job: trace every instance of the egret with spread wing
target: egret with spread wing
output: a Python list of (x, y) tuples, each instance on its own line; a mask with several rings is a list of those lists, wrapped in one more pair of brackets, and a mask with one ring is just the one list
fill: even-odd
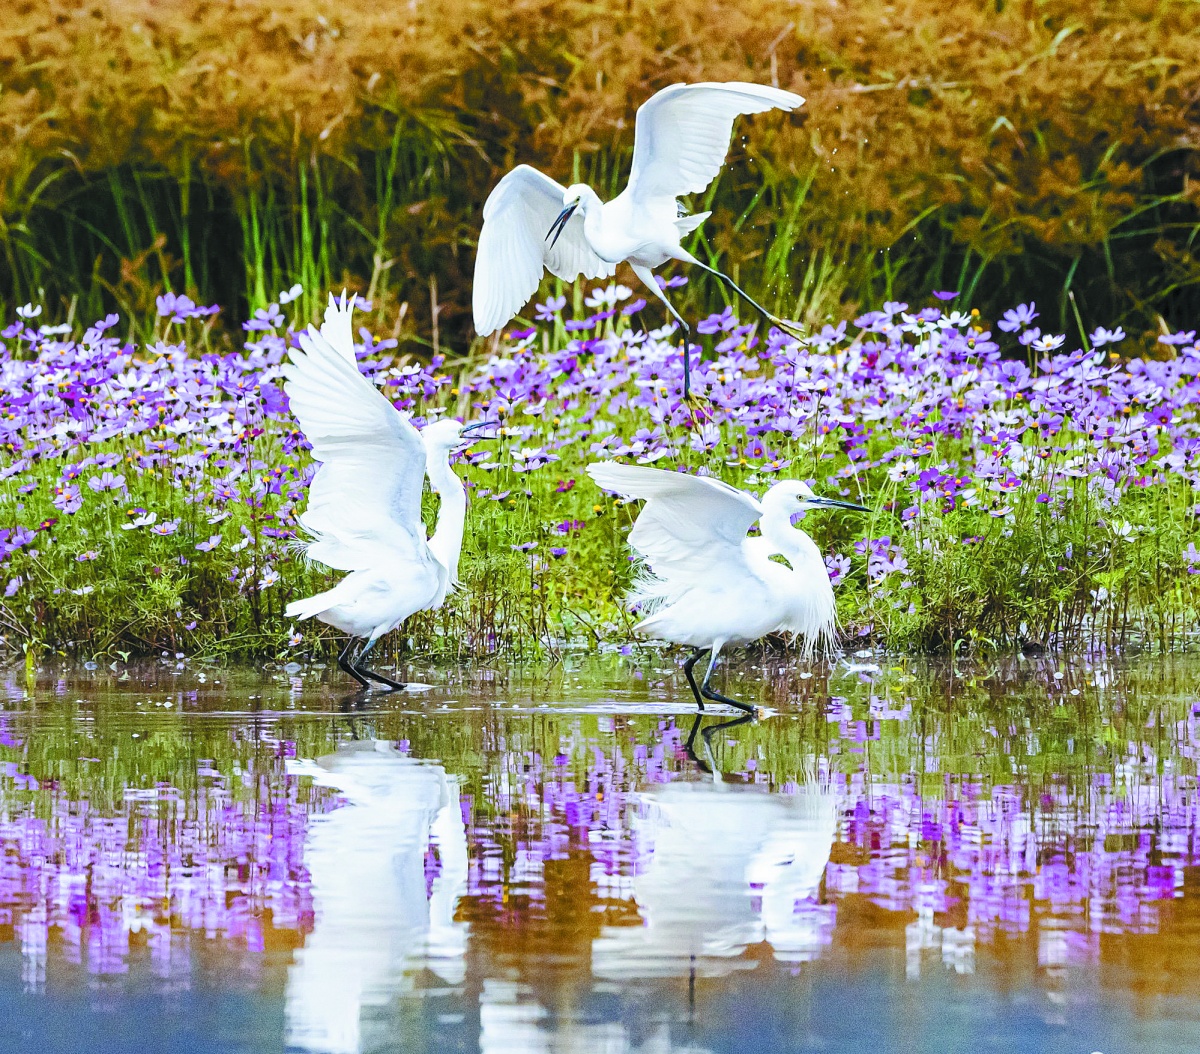
[[(309, 559), (350, 573), (330, 590), (287, 605), (288, 618), (316, 618), (352, 636), (337, 661), (366, 690), (372, 680), (395, 690), (406, 686), (367, 667), (364, 661), (377, 640), (419, 610), (439, 607), (455, 583), (465, 523), (466, 491), (450, 466), (450, 455), (464, 445), (463, 435), (470, 430), (454, 420), (436, 421), (419, 432), (357, 368), (349, 322), (354, 302), (337, 304), (332, 301), (320, 333), (310, 325), (283, 370), (291, 408), (320, 465), (310, 485), (308, 505), (299, 522), (311, 539), (303, 546)], [(425, 475), (441, 500), (435, 533), (427, 539), (420, 511)], [(356, 637), (367, 640), (357, 658), (351, 658)]]
[(485, 203), (474, 278), (473, 307), (475, 328), (484, 337), (506, 324), (536, 292), (545, 268), (564, 280), (611, 277), (618, 263), (628, 260), (639, 279), (662, 301), (684, 329), (684, 391), (690, 393), (689, 328), (651, 272), (671, 259), (699, 266), (720, 278), (771, 320), (785, 327), (792, 326), (763, 307), (726, 275), (700, 262), (681, 245), (682, 238), (699, 227), (710, 214), (684, 215), (677, 198), (704, 190), (718, 174), (727, 153), (736, 116), (778, 109), (790, 111), (803, 104), (803, 97), (780, 89), (748, 82), (676, 84), (657, 92), (637, 111), (632, 168), (627, 186), (614, 200), (603, 203), (591, 187), (579, 183), (567, 188), (528, 165), (520, 165), (502, 178)]
[[(819, 549), (806, 532), (792, 526), (792, 517), (813, 508), (841, 508), (868, 512), (862, 505), (816, 496), (803, 481), (778, 481), (760, 500), (717, 479), (605, 461), (587, 466), (590, 475), (601, 488), (645, 502), (629, 536), (629, 544), (644, 559), (647, 571), (635, 586), (632, 605), (649, 613), (635, 628), (641, 634), (695, 648), (683, 668), (700, 710), (707, 698), (752, 713), (754, 708), (713, 691), (708, 685), (719, 653), (726, 644), (742, 646), (773, 632), (789, 632), (803, 637), (807, 649), (832, 638), (836, 624), (836, 607), (828, 572)], [(707, 650), (711, 657), (702, 683), (697, 686), (692, 668)], [(760, 537), (746, 536), (754, 522), (760, 523)], [(782, 555), (787, 565), (771, 559)]]

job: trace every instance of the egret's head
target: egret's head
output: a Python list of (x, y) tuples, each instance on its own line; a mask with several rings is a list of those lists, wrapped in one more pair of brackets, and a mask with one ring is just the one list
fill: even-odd
[(547, 238), (553, 248), (571, 217), (584, 199), (590, 188), (583, 184), (573, 184), (564, 191), (563, 200), (563, 208), (548, 231)]
[(587, 184), (578, 183), (573, 184), (564, 191), (563, 200), (564, 207), (576, 205), (580, 204), (584, 198), (588, 195), (591, 189)]
[(446, 418), (428, 424), (421, 432), (427, 451), (444, 456), (463, 448), (479, 438), (491, 438), (487, 434), (479, 435), (477, 430), (493, 427), (493, 422), (478, 422), (467, 426), (454, 419)]
[(815, 508), (838, 508), (864, 512), (870, 511), (867, 507), (854, 503), (816, 495), (805, 482), (797, 480), (784, 480), (774, 485), (764, 499), (764, 504), (777, 505), (787, 511), (789, 516), (805, 512)]

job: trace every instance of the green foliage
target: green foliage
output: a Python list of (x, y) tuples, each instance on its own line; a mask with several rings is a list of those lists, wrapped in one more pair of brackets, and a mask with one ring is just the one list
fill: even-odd
[[(806, 0), (716, 0), (705, 5), (524, 0), (499, 5), (467, 0), (331, 8), (322, 0), (254, 0), (217, 9), (198, 0), (101, 0), (86, 6), (55, 0), (16, 6), (0, 30), (0, 296), (10, 305), (34, 299), (89, 318), (119, 306), (128, 321), (144, 318), (156, 292), (179, 290), (245, 315), (297, 281), (310, 291), (348, 284), (377, 303), (376, 326), (419, 344), (466, 344), (472, 248), (483, 200), (501, 172), (520, 159), (614, 193), (629, 166), (634, 108), (655, 89), (680, 80), (752, 79), (797, 89), (809, 102), (795, 117), (765, 116), (742, 124), (725, 171), (697, 206), (714, 210), (692, 248), (782, 311), (808, 320), (943, 288), (959, 289), (986, 310), (1032, 298), (1055, 305), (1064, 330), (1073, 292), (1085, 321), (1156, 330), (1160, 314), (1177, 326), (1197, 315), (1195, 71), (1200, 65), (1200, 8), (1187, 0), (1111, 0), (1082, 6), (1061, 0), (854, 3), (836, 8)], [(712, 282), (695, 282), (687, 294), (687, 310), (705, 312), (726, 295)]]

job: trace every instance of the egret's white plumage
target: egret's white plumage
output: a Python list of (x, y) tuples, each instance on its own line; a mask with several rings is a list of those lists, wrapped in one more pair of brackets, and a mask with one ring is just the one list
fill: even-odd
[(789, 112), (805, 102), (800, 95), (748, 82), (676, 84), (653, 95), (637, 112), (633, 161), (627, 186), (614, 200), (604, 203), (588, 185), (578, 184), (566, 188), (529, 166), (521, 165), (501, 179), (485, 204), (474, 278), (473, 307), (476, 330), (485, 337), (505, 324), (535, 293), (545, 268), (564, 280), (607, 277), (619, 262), (628, 261), (641, 281), (662, 301), (679, 322), (688, 328), (655, 280), (651, 270), (671, 260), (697, 265), (723, 279), (775, 322), (783, 322), (754, 301), (729, 278), (697, 260), (681, 245), (681, 238), (697, 228), (709, 214), (681, 217), (677, 197), (704, 190), (718, 173), (726, 156), (736, 116), (779, 109)]
[(570, 223), (552, 247), (545, 235), (563, 209), (564, 186), (529, 165), (519, 165), (503, 177), (485, 202), (473, 287), (473, 309), (476, 331), (486, 336), (503, 326), (535, 293), (546, 270), (569, 282), (581, 275), (588, 279), (609, 277), (615, 272), (615, 264), (601, 259), (589, 246), (584, 238), (582, 221)]
[(353, 312), (358, 299), (357, 294), (353, 294), (348, 297), (344, 289), (340, 299), (329, 293), (329, 304), (325, 311), (320, 333), (336, 351), (353, 364), (357, 364), (353, 335)]
[[(349, 319), (354, 302), (338, 305), (331, 300), (321, 331), (308, 327), (283, 369), (290, 406), (320, 465), (310, 485), (307, 508), (298, 521), (311, 538), (304, 547), (307, 558), (350, 573), (329, 591), (287, 605), (288, 618), (316, 618), (368, 643), (355, 663), (348, 661), (349, 645), (338, 662), (366, 687), (366, 677), (394, 687), (403, 687), (361, 665), (375, 641), (419, 610), (439, 607), (455, 583), (465, 521), (465, 490), (448, 463), (451, 453), (462, 445), (462, 424), (452, 420), (437, 421), (419, 432), (357, 368)], [(436, 532), (427, 539), (420, 510), (425, 475), (441, 499)]]
[[(820, 549), (804, 531), (792, 526), (792, 516), (815, 507), (840, 507), (864, 511), (862, 506), (816, 496), (802, 481), (786, 480), (773, 485), (761, 500), (715, 479), (608, 461), (588, 466), (589, 475), (604, 489), (645, 502), (628, 539), (646, 564), (632, 596), (633, 606), (647, 613), (635, 628), (640, 634), (697, 648), (684, 669), (700, 707), (705, 697), (749, 709), (708, 689), (708, 682), (722, 646), (747, 644), (769, 633), (786, 632), (803, 637), (807, 651), (832, 639), (836, 625), (836, 607), (832, 588)], [(690, 670), (704, 649), (712, 654), (702, 687), (695, 684)], [(747, 533), (757, 520), (761, 536), (749, 537)], [(771, 557), (783, 556), (786, 565)]]

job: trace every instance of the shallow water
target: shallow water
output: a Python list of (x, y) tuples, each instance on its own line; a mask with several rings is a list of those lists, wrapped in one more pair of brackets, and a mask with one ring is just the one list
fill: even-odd
[(358, 701), (333, 669), (220, 672), (183, 665), (0, 674), (0, 1050), (66, 1051), (305, 1051), (854, 1052), (1179, 1052), (1200, 1050), (1200, 882), (1195, 755), (1200, 732), (1200, 661), (1012, 661), (956, 668), (860, 655), (831, 669), (743, 662), (725, 688), (770, 707), (770, 716), (692, 738), (693, 709), (676, 668), (651, 656), (570, 657), (546, 669), (409, 670), (432, 689)]

